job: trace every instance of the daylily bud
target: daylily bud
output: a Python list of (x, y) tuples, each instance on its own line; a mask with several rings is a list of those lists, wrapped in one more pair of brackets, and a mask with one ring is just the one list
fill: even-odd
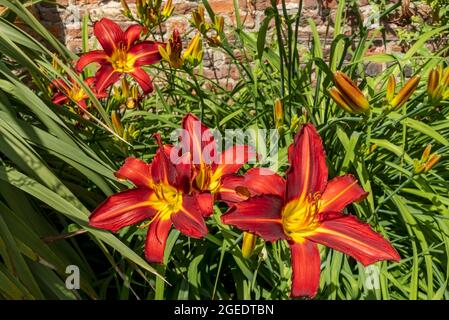
[(215, 16), (215, 20), (213, 26), (214, 34), (213, 36), (207, 35), (205, 35), (208, 42), (211, 46), (220, 46), (222, 43), (221, 35), (224, 29), (224, 18), (221, 16)]
[(132, 99), (137, 100), (139, 99), (139, 91), (137, 86), (133, 86), (131, 89), (131, 95)]
[(428, 172), (441, 158), (441, 156), (436, 153), (430, 154), (432, 146), (428, 144), (423, 152), (423, 153), (420, 160), (415, 159), (414, 162), (414, 172), (417, 174), (424, 172)]
[[(337, 71), (334, 75), (334, 82), (339, 92), (339, 98), (341, 97), (344, 102), (341, 106), (346, 109), (346, 110), (356, 114), (365, 113), (369, 112), (369, 103), (362, 92), (358, 88), (354, 82), (345, 74), (343, 72)], [(330, 95), (335, 94), (335, 89), (334, 92)], [(339, 102), (336, 103), (340, 104)]]
[(174, 10), (174, 5), (172, 4), (172, 0), (167, 0), (167, 2), (165, 4), (161, 13), (162, 15), (165, 19), (171, 16)]
[(203, 54), (202, 43), (201, 34), (198, 33), (191, 41), (186, 50), (184, 53), (183, 58), (188, 61), (191, 65), (195, 66), (202, 62)]
[(127, 101), (126, 106), (128, 109), (133, 109), (137, 107), (141, 98), (139, 95), (139, 91), (137, 86), (132, 86), (131, 89), (130, 96), (129, 96)]
[(449, 86), (449, 67), (446, 67), (442, 73), (443, 74), (442, 79), (442, 86), (445, 87)]
[(132, 141), (132, 140), (137, 138), (140, 133), (140, 130), (137, 130), (135, 125), (136, 124), (132, 123), (130, 125), (125, 128), (123, 135), (123, 139), (127, 141)]
[(396, 85), (396, 81), (394, 76), (392, 75), (391, 75), (388, 80), (386, 90), (386, 98), (388, 102), (391, 102), (394, 97)]
[(117, 86), (114, 86), (113, 89), (113, 94), (114, 98), (118, 101), (120, 101), (122, 97), (122, 94)]
[(202, 33), (205, 33), (209, 28), (208, 24), (206, 24), (205, 17), (204, 7), (201, 5), (199, 5), (196, 11), (192, 12), (192, 17), (190, 21), (190, 23)]
[(410, 78), (404, 86), (390, 103), (391, 109), (395, 110), (401, 107), (410, 97), (416, 89), (418, 85), (420, 80), (420, 76), (415, 76), (411, 78)]
[(283, 105), (281, 101), (280, 100), (276, 100), (274, 107), (274, 115), (275, 125), (277, 129), (281, 128), (283, 124), (284, 118)]
[(122, 137), (124, 132), (124, 131), (120, 118), (118, 111), (112, 111), (111, 115), (113, 127), (114, 131), (120, 136)]
[(414, 172), (415, 174), (419, 174), (423, 172), (424, 171), (425, 163), (423, 163), (420, 161), (416, 159), (415, 158), (413, 164), (414, 168)]
[(142, 19), (143, 18), (145, 17), (145, 12), (143, 4), (143, 0), (136, 0), (136, 12), (138, 17)]
[(353, 112), (351, 108), (348, 103), (347, 104), (344, 98), (336, 87), (333, 87), (328, 89), (328, 93), (337, 104), (338, 105), (346, 111), (351, 113)]
[(121, 0), (121, 4), (123, 12), (124, 15), (128, 17), (131, 17), (132, 16), (131, 11), (127, 3), (127, 0)]
[(252, 254), (256, 243), (257, 237), (255, 234), (249, 232), (245, 232), (243, 233), (242, 250), (242, 254), (244, 258), (250, 258)]
[(216, 15), (215, 18), (215, 24), (214, 26), (217, 33), (220, 34), (223, 32), (224, 28), (224, 18), (225, 17)]
[(298, 130), (301, 120), (296, 114), (294, 114), (291, 120), (290, 129), (291, 132), (296, 132)]
[(442, 99), (447, 100), (449, 97), (449, 89), (448, 89), (444, 91), (442, 95)]
[(430, 73), (429, 74), (427, 88), (427, 92), (430, 99), (433, 100), (437, 99), (438, 93), (439, 84), (440, 76), (440, 72), (436, 69), (432, 69)]
[(422, 155), (421, 160), (421, 161), (426, 162), (428, 159), (431, 151), (432, 145), (430, 144), (428, 144), (425, 149)]
[(123, 98), (127, 99), (129, 96), (129, 85), (127, 79), (126, 81), (126, 77), (123, 77), (121, 80), (122, 96)]
[(428, 172), (431, 168), (437, 164), (441, 158), (441, 156), (435, 153), (431, 155), (429, 159), (425, 165), (424, 170), (424, 172)]

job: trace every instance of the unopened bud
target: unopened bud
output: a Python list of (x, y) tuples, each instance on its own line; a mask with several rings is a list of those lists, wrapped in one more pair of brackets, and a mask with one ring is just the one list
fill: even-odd
[(402, 106), (410, 97), (414, 92), (416, 89), (418, 85), (420, 80), (420, 76), (415, 76), (411, 78), (410, 78), (407, 82), (390, 103), (392, 110), (396, 110)]
[(254, 248), (256, 243), (257, 237), (255, 234), (249, 232), (245, 232), (243, 233), (242, 250), (242, 254), (244, 258), (250, 258), (253, 253)]

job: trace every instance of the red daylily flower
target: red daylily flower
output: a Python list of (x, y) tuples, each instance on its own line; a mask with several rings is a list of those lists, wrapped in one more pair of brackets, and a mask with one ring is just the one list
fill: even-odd
[(122, 31), (118, 24), (106, 18), (104, 18), (94, 24), (94, 33), (104, 50), (95, 50), (87, 53), (81, 56), (76, 65), (78, 73), (91, 63), (96, 62), (100, 64), (100, 68), (95, 75), (98, 89), (103, 90), (118, 81), (123, 74), (128, 74), (133, 77), (142, 88), (145, 93), (150, 93), (153, 89), (152, 81), (148, 74), (140, 67), (156, 63), (162, 59), (158, 50), (159, 46), (165, 47), (164, 43), (145, 41), (137, 42), (144, 27), (137, 25), (133, 25), (127, 28), (125, 32)]
[(204, 197), (202, 203), (205, 216), (212, 214), (212, 206), (215, 194), (219, 194), (222, 190), (222, 178), (230, 174), (234, 174), (250, 159), (256, 154), (246, 145), (237, 145), (230, 148), (221, 153), (217, 151), (214, 137), (212, 131), (206, 126), (194, 115), (189, 113), (183, 118), (182, 125), (185, 136), (182, 136), (181, 145), (181, 149), (190, 153), (193, 165), (192, 167), (193, 171), (193, 187), (201, 193)]
[[(344, 175), (328, 181), (328, 170), (326, 165), (325, 154), (320, 136), (311, 124), (305, 124), (295, 138), (295, 142), (289, 147), (289, 159), (290, 167), (284, 180), (278, 175), (260, 175), (252, 173), (241, 178), (231, 177), (223, 180), (228, 187), (235, 189), (239, 186), (247, 191), (230, 193), (225, 196), (232, 200), (241, 200), (243, 194), (253, 196), (245, 201), (235, 203), (222, 218), (223, 222), (256, 234), (267, 241), (288, 240), (291, 250), (292, 272), (292, 283), (291, 296), (296, 297), (302, 296), (315, 297), (319, 286), (320, 268), (320, 257), (317, 244), (322, 244), (351, 256), (366, 266), (380, 260), (400, 261), (400, 257), (390, 243), (379, 234), (373, 231), (369, 225), (360, 221), (354, 216), (342, 213), (343, 209), (350, 203), (364, 199), (367, 195), (352, 175)], [(273, 188), (270, 195), (269, 188)]]
[[(70, 78), (69, 77), (70, 85), (65, 82), (64, 80), (60, 79), (53, 80), (52, 84), (58, 91), (54, 95), (52, 101), (55, 104), (62, 105), (70, 101), (74, 102), (83, 109), (87, 109), (86, 101), (89, 97), (87, 93), (84, 90), (77, 82)], [(104, 91), (100, 91), (96, 89), (94, 76), (88, 78), (83, 81), (92, 91), (97, 98), (103, 98), (107, 97), (107, 93)]]
[(191, 192), (190, 185), (191, 171), (190, 154), (186, 153), (178, 165), (170, 161), (170, 153), (173, 147), (169, 145), (161, 145), (159, 141), (160, 146), (150, 165), (136, 158), (127, 158), (124, 164), (115, 174), (118, 178), (129, 180), (135, 184), (136, 188), (118, 193), (109, 197), (93, 211), (90, 217), (90, 225), (98, 228), (116, 231), (124, 227), (138, 223), (146, 219), (150, 219), (145, 246), (145, 256), (149, 262), (163, 263), (164, 252), (167, 238), (172, 225), (186, 235), (195, 238), (204, 237), (208, 231), (203, 218), (200, 206), (201, 197)]

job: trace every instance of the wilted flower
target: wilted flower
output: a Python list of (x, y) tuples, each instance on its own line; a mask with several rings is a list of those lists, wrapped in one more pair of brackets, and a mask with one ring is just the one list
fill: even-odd
[(363, 94), (352, 80), (345, 74), (343, 72), (337, 71), (334, 75), (334, 82), (336, 86), (328, 89), (330, 95), (336, 103), (346, 111), (357, 114), (363, 113), (367, 113), (370, 111), (369, 107), (369, 103)]

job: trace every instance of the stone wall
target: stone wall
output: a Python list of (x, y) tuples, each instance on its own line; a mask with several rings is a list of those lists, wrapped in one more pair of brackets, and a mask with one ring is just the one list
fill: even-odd
[[(37, 7), (37, 13), (41, 21), (73, 51), (77, 53), (81, 51), (81, 27), (83, 15), (89, 14), (91, 23), (105, 16), (118, 22), (124, 27), (131, 22), (121, 14), (121, 5), (119, 0), (56, 0), (56, 4), (42, 4)], [(332, 25), (338, 1), (332, 0), (304, 0), (299, 35), (299, 43), (307, 47), (311, 37), (311, 33), (307, 19), (311, 19), (315, 21), (323, 43), (330, 43), (326, 39), (326, 34), (331, 38), (333, 31)], [(271, 5), (271, 0), (238, 0), (241, 13), (241, 18), (247, 31), (257, 31), (264, 18), (264, 10)], [(232, 66), (228, 66), (224, 55), (215, 50), (206, 52), (205, 59), (205, 74), (231, 82), (239, 78), (237, 70)], [(188, 22), (191, 13), (201, 1), (197, 0), (173, 0), (175, 7), (174, 15), (165, 23), (165, 31), (171, 33), (172, 28), (176, 28), (183, 34), (189, 31), (190, 27)], [(225, 25), (229, 31), (229, 26), (235, 25), (235, 14), (232, 0), (210, 0), (210, 4), (215, 13), (225, 17)], [(379, 29), (379, 23), (377, 14), (368, 0), (361, 0), (359, 5), (364, 21), (373, 32)], [(390, 41), (385, 49), (381, 41), (370, 49), (371, 53), (385, 51), (397, 51), (401, 49), (395, 41), (394, 31), (386, 38)], [(289, 12), (296, 12), (298, 8), (298, 0), (287, 0), (287, 7)], [(351, 33), (351, 22), (349, 18), (344, 33)], [(135, 9), (135, 0), (128, 0), (131, 10)], [(389, 25), (389, 30), (394, 30), (394, 26)]]

